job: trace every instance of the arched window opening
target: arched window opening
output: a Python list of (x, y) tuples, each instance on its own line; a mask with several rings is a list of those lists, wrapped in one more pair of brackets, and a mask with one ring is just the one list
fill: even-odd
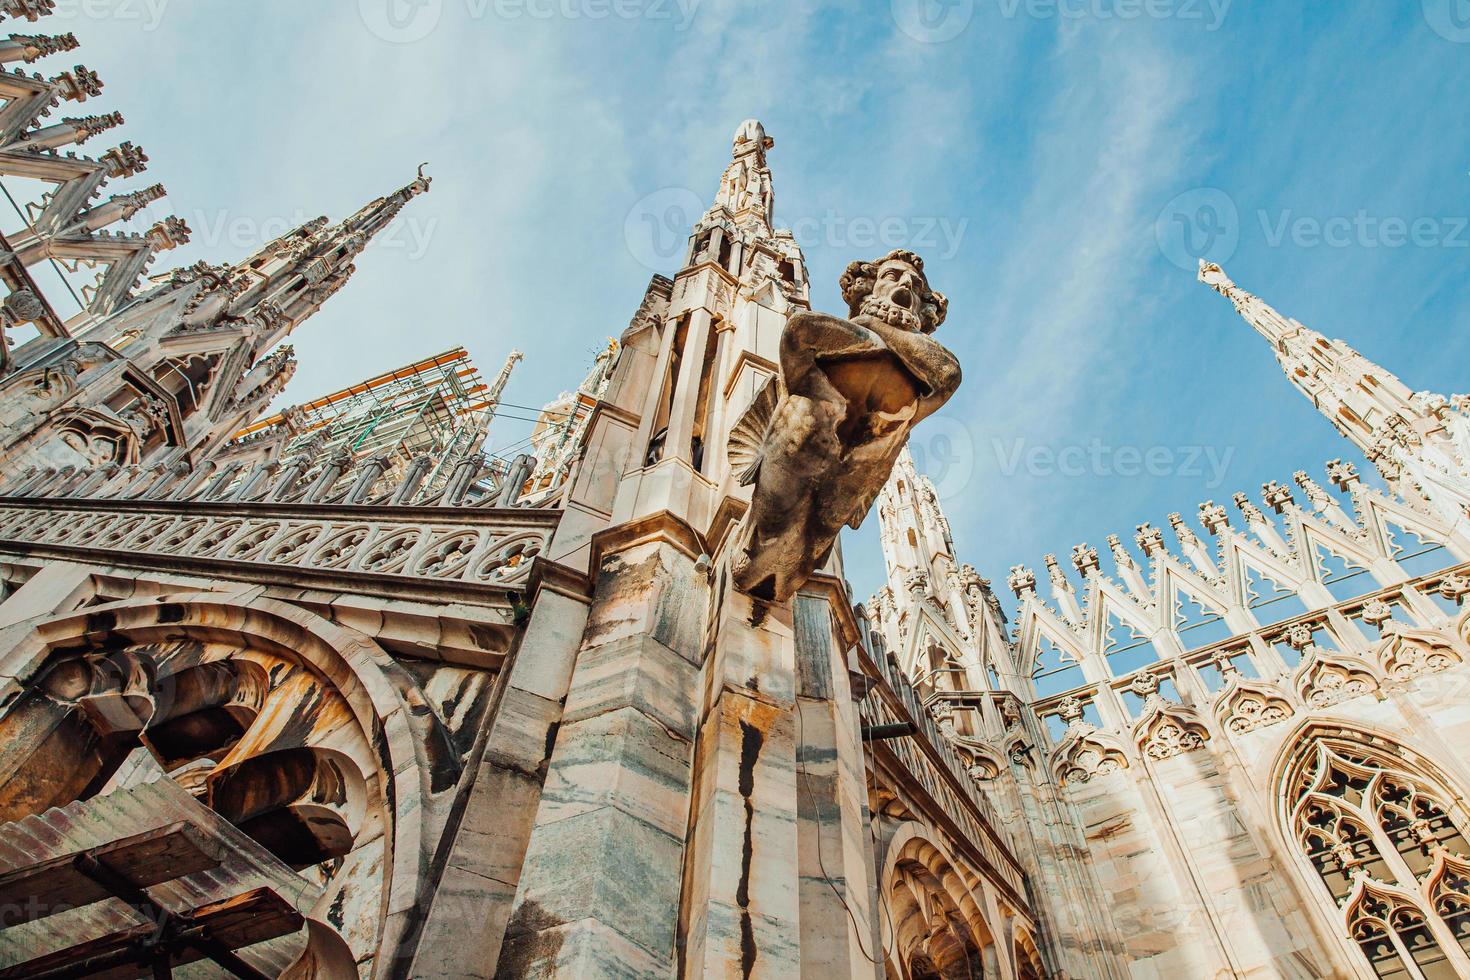
[(1470, 975), (1470, 846), (1466, 836), (1466, 814), (1455, 801), (1459, 798), (1428, 766), (1398, 747), (1343, 734), (1316, 736), (1300, 747), (1286, 774), (1284, 803), (1291, 835), (1316, 874), (1347, 934), (1380, 979), (1437, 980)]

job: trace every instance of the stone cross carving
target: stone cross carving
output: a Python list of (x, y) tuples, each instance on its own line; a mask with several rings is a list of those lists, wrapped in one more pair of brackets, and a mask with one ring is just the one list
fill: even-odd
[(787, 322), (780, 341), (780, 375), (769, 380), (731, 432), (728, 461), (741, 484), (755, 487), (736, 548), (732, 569), (736, 587), (761, 600), (784, 602), (825, 562), (843, 525), (858, 528), (882, 488), (913, 427), (944, 404), (960, 384), (961, 372), (955, 355), (928, 336), (945, 320), (947, 299), (929, 287), (920, 256), (899, 249), (873, 262), (852, 262), (840, 282), (851, 320), (817, 312), (798, 312)]

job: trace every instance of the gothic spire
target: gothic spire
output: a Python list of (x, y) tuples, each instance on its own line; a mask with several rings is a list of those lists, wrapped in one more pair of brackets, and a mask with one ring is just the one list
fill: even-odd
[(432, 179), (424, 175), (422, 164), (415, 179), (395, 192), (372, 201), (344, 221), (331, 226), (325, 217), (316, 218), (273, 242), (231, 269), (196, 268), (175, 273), (175, 284), (206, 280), (206, 287), (195, 296), (186, 321), (190, 329), (207, 329), (213, 324), (252, 322), (259, 326), (255, 349), (267, 350), (299, 325), (347, 282), (356, 270), (354, 259), (399, 214), (408, 201), (428, 190)]
[(1375, 465), (1388, 484), (1401, 496), (1445, 510), (1458, 520), (1464, 513), (1464, 503), (1457, 498), (1470, 493), (1470, 428), (1465, 417), (1466, 400), (1462, 395), (1451, 400), (1432, 392), (1414, 392), (1395, 375), (1340, 340), (1331, 340), (1293, 319), (1284, 316), (1256, 296), (1238, 287), (1218, 265), (1200, 260), (1199, 280), (1230, 300), (1239, 314), (1271, 344), (1280, 366), (1294, 386), (1311, 400), (1314, 406)]

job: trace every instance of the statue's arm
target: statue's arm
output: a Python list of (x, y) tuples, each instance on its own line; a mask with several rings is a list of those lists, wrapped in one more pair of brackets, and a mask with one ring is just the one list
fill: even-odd
[(916, 421), (931, 414), (944, 404), (959, 387), (962, 377), (960, 365), (953, 353), (926, 334), (903, 330), (883, 323), (874, 323), (872, 329), (887, 347), (924, 386), (925, 392), (920, 399), (917, 411)]

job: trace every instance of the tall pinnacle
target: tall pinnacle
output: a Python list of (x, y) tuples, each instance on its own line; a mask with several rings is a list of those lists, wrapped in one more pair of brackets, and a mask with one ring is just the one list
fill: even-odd
[(734, 216), (738, 224), (744, 227), (754, 224), (765, 234), (771, 234), (771, 218), (774, 208), (774, 195), (770, 171), (766, 161), (766, 151), (774, 146), (774, 140), (766, 134), (764, 127), (758, 120), (750, 119), (743, 122), (734, 135), (732, 147), (732, 161), (724, 173), (715, 201), (715, 207), (723, 207)]
[(360, 232), (370, 238), (378, 233), (399, 214), (408, 201), (421, 194), (428, 192), (432, 179), (424, 174), (427, 163), (419, 164), (416, 179), (388, 196), (377, 198), (341, 224), (344, 233), (355, 233)]
[(1292, 384), (1312, 401), (1313, 405), (1375, 465), (1394, 491), (1408, 499), (1421, 499), (1457, 520), (1464, 518), (1464, 500), (1470, 500), (1470, 475), (1465, 466), (1470, 457), (1470, 427), (1464, 422), (1463, 397), (1451, 400), (1430, 392), (1413, 393), (1399, 378), (1342, 341), (1331, 339), (1280, 313), (1254, 295), (1238, 287), (1217, 264), (1200, 261), (1199, 280), (1230, 300), (1239, 314), (1271, 343), (1278, 362)]

